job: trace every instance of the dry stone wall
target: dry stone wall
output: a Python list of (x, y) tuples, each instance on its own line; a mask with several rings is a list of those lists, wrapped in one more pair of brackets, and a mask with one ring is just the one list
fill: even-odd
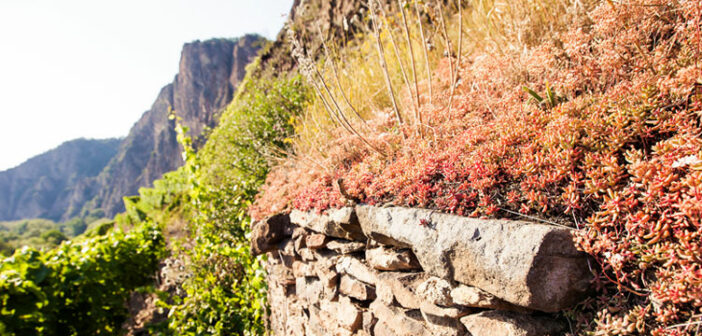
[(252, 250), (255, 254), (267, 253), (270, 314), (269, 327), (273, 335), (475, 335), (563, 335), (568, 324), (559, 318), (558, 312), (578, 302), (587, 294), (591, 276), (586, 255), (576, 250), (570, 229), (522, 221), (474, 219), (435, 212), (430, 210), (395, 207), (378, 207), (361, 205), (318, 214), (298, 211), (274, 216), (253, 225)]

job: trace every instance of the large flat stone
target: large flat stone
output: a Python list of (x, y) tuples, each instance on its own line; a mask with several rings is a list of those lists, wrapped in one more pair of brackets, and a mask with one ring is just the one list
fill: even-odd
[(328, 238), (326, 235), (322, 234), (310, 234), (312, 235), (307, 235), (305, 238), (305, 244), (307, 248), (313, 249), (317, 249), (325, 247)]
[(444, 306), (450, 306), (454, 304), (451, 296), (452, 286), (448, 281), (435, 277), (430, 277), (429, 279), (419, 284), (415, 292), (428, 303)]
[(480, 288), (510, 303), (532, 309), (550, 312), (558, 311), (577, 303), (587, 291), (591, 277), (587, 264), (587, 256), (575, 248), (572, 231), (564, 228), (521, 221), (499, 220), (482, 220), (440, 213), (428, 210), (397, 207), (383, 208), (363, 205), (355, 207), (359, 223), (366, 236), (382, 243), (402, 247), (411, 247), (424, 270), (430, 274)]
[(560, 335), (565, 328), (564, 323), (547, 316), (532, 316), (513, 312), (495, 311), (485, 311), (480, 313), (466, 316), (460, 319), (468, 331), (471, 335), (492, 336), (535, 336)]
[(330, 210), (325, 214), (318, 214), (314, 212), (304, 212), (297, 210), (293, 210), (289, 216), (291, 223), (307, 228), (311, 230), (328, 236), (350, 240), (365, 241), (366, 239), (362, 232), (355, 213), (354, 208), (348, 207), (338, 209)]

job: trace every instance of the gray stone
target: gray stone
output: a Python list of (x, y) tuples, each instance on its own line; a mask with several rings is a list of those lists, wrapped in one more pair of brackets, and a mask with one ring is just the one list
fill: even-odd
[(498, 298), (493, 295), (475, 287), (463, 285), (459, 285), (451, 291), (451, 295), (452, 301), (456, 304), (470, 307), (487, 309), (504, 310), (514, 311), (526, 313), (530, 311), (528, 309), (511, 304)]
[(376, 247), (378, 248), (366, 249), (366, 261), (374, 268), (380, 270), (389, 271), (412, 270), (421, 270), (421, 267), (410, 250), (404, 249), (400, 250), (386, 247)]
[(422, 313), (438, 317), (443, 317), (447, 318), (456, 319), (467, 315), (475, 311), (469, 309), (471, 308), (445, 307), (438, 306), (429, 302), (422, 302), (420, 305), (420, 309)]
[(482, 289), (510, 303), (532, 309), (550, 312), (556, 312), (577, 303), (588, 290), (591, 276), (587, 266), (587, 256), (574, 247), (572, 230), (553, 226), (520, 221), (500, 220), (482, 220), (445, 214), (427, 210), (396, 207), (382, 208), (364, 205), (355, 207), (359, 222), (365, 235), (382, 243), (402, 247), (412, 247), (424, 271), (441, 278), (450, 279)]
[(327, 238), (329, 238), (325, 235), (316, 233), (318, 234), (311, 234), (306, 236), (305, 239), (305, 244), (307, 248), (313, 249), (317, 249), (322, 248), (326, 246)]
[(361, 242), (350, 241), (344, 240), (336, 239), (329, 241), (326, 245), (326, 247), (331, 250), (341, 254), (348, 254), (364, 250), (366, 245)]
[(362, 301), (373, 300), (376, 296), (374, 288), (352, 277), (347, 275), (343, 275), (340, 280), (339, 288), (339, 292), (349, 296)]
[(453, 301), (451, 297), (452, 286), (448, 281), (435, 277), (431, 277), (417, 286), (416, 293), (427, 302), (436, 305), (450, 306), (453, 305)]
[(423, 272), (417, 273), (387, 272), (381, 272), (378, 277), (378, 282), (376, 286), (376, 290), (379, 297), (381, 297), (380, 293), (388, 291), (391, 293), (391, 301), (393, 297), (402, 307), (409, 309), (419, 309), (423, 300), (417, 293), (417, 287), (430, 276)]
[(365, 241), (366, 239), (360, 227), (353, 208), (349, 207), (333, 210), (329, 210), (327, 214), (317, 214), (313, 212), (304, 212), (297, 210), (293, 210), (290, 214), (290, 219), (291, 223), (304, 227), (316, 232), (324, 234), (328, 236), (350, 240)]
[(565, 324), (558, 320), (545, 316), (534, 316), (512, 312), (498, 311), (485, 311), (480, 313), (466, 316), (460, 320), (471, 335), (492, 336), (537, 336), (560, 335), (565, 329)]
[(427, 326), (434, 336), (463, 336), (467, 335), (465, 326), (457, 319), (448, 317), (445, 317), (428, 314), (422, 310), (422, 316), (424, 317)]
[(387, 306), (377, 300), (370, 304), (370, 311), (396, 335), (399, 336), (428, 336), (433, 334), (425, 327), (420, 311), (410, 311), (397, 307)]
[(357, 259), (349, 256), (343, 256), (338, 259), (336, 266), (337, 272), (353, 276), (355, 278), (368, 284), (374, 285), (376, 283), (378, 275), (376, 271), (370, 268)]
[(278, 214), (254, 223), (251, 229), (251, 251), (254, 256), (276, 250), (278, 245), (286, 236), (286, 228), (291, 227), (289, 216), (285, 214)]
[(315, 303), (319, 302), (324, 292), (324, 286), (319, 279), (310, 277), (301, 277), (296, 279), (296, 294), (304, 306), (310, 306)]
[(292, 267), (292, 271), (295, 278), (306, 277), (312, 277), (317, 275), (315, 269), (310, 264), (299, 261), (294, 261)]

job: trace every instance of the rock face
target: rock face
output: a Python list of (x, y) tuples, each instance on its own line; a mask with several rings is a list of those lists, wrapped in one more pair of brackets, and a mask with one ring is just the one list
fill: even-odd
[(385, 244), (403, 247), (411, 246), (423, 269), (430, 274), (480, 288), (510, 303), (527, 308), (549, 312), (558, 311), (576, 303), (588, 289), (590, 277), (585, 254), (575, 250), (570, 229), (525, 222), (500, 220), (480, 220), (438, 213), (429, 210), (402, 208), (380, 208), (360, 205), (357, 209), (358, 220), (366, 236)]
[(64, 220), (80, 214), (85, 210), (102, 209), (106, 216), (112, 216), (124, 209), (122, 197), (137, 194), (139, 188), (148, 186), (166, 172), (174, 170), (183, 164), (181, 156), (182, 149), (176, 140), (175, 121), (168, 118), (171, 108), (182, 119), (181, 123), (189, 128), (188, 135), (194, 139), (196, 147), (204, 142), (203, 135), (206, 129), (215, 126), (218, 114), (229, 104), (237, 87), (245, 75), (245, 66), (251, 62), (265, 42), (263, 37), (248, 35), (237, 39), (216, 39), (186, 43), (183, 48), (178, 73), (172, 83), (163, 87), (151, 108), (143, 114), (123, 140), (77, 140), (69, 142), (56, 149), (29, 160), (20, 166), (0, 173), (0, 220), (8, 220), (39, 217), (55, 220)]
[[(588, 269), (584, 257), (575, 250), (568, 230), (529, 222), (482, 220), (440, 214), (420, 209), (355, 206), (320, 214), (295, 211), (290, 214), (289, 228), (261, 230), (260, 225), (273, 227), (267, 222), (255, 224), (253, 238), (258, 246), (277, 246), (277, 250), (267, 252), (268, 289), (271, 306), (270, 329), (272, 335), (438, 335), (442, 336), (563, 335), (567, 327), (554, 312), (564, 309), (569, 302), (575, 303), (585, 291), (588, 278), (582, 269)], [(576, 275), (583, 277), (584, 287), (574, 279)], [(360, 229), (365, 234), (361, 237), (351, 237)], [(535, 282), (531, 277), (535, 274), (544, 281)], [(269, 232), (283, 232), (276, 235)]]
[(65, 143), (54, 149), (32, 158), (14, 168), (0, 172), (0, 220), (13, 220), (25, 218), (45, 218), (59, 221), (67, 210), (75, 209), (80, 210), (85, 200), (93, 197), (96, 193), (95, 178), (117, 152), (121, 139), (92, 140), (84, 139), (77, 139)]
[(182, 51), (179, 70), (173, 82), (162, 89), (153, 105), (132, 128), (120, 147), (119, 151), (99, 177), (100, 190), (95, 200), (95, 206), (104, 209), (107, 215), (113, 215), (123, 210), (122, 196), (137, 194), (138, 188), (147, 186), (167, 172), (175, 169), (182, 165), (181, 148), (176, 139), (174, 120), (169, 120), (168, 116), (171, 109), (182, 119), (182, 124), (190, 129), (188, 135), (195, 139), (196, 145), (204, 140), (200, 137), (205, 129), (215, 125), (217, 114), (223, 111), (232, 98), (236, 88), (245, 75), (245, 67), (256, 55), (264, 40), (260, 36), (248, 35), (238, 39), (216, 39), (185, 44)]

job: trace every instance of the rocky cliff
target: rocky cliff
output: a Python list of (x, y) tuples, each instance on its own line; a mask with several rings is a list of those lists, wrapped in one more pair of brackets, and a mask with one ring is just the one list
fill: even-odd
[(177, 142), (174, 121), (168, 119), (169, 112), (172, 108), (182, 120), (182, 124), (190, 129), (188, 135), (197, 140), (205, 130), (214, 126), (218, 115), (231, 100), (238, 85), (245, 75), (245, 67), (257, 54), (264, 41), (263, 37), (248, 35), (238, 39), (216, 39), (189, 43), (184, 46), (181, 57), (179, 71), (172, 83), (165, 86), (152, 106), (132, 128), (119, 149), (118, 153), (99, 176), (99, 191), (91, 206), (103, 209), (107, 215), (111, 216), (123, 210), (122, 196), (137, 194), (139, 188), (147, 186), (167, 172), (175, 169), (182, 165), (181, 148)]
[(60, 219), (67, 209), (83, 206), (75, 202), (80, 199), (90, 199), (95, 193), (95, 178), (102, 171), (109, 161), (117, 152), (122, 139), (93, 140), (80, 139), (67, 142), (50, 151), (32, 158), (14, 168), (0, 172), (0, 220), (10, 220), (41, 217), (56, 220)]
[(173, 82), (163, 87), (150, 109), (143, 114), (123, 140), (75, 140), (62, 145), (56, 149), (31, 159), (16, 168), (0, 173), (0, 220), (8, 220), (39, 217), (55, 220), (65, 220), (91, 210), (102, 209), (106, 216), (111, 216), (123, 210), (122, 196), (136, 195), (140, 187), (149, 186), (156, 179), (182, 165), (181, 148), (176, 139), (175, 122), (168, 117), (171, 110), (175, 110), (197, 145), (202, 143), (207, 129), (215, 126), (218, 116), (231, 100), (237, 87), (244, 77), (246, 65), (251, 62), (265, 42), (264, 38), (254, 35), (248, 35), (237, 39), (215, 39), (186, 43), (183, 48), (178, 72)]

